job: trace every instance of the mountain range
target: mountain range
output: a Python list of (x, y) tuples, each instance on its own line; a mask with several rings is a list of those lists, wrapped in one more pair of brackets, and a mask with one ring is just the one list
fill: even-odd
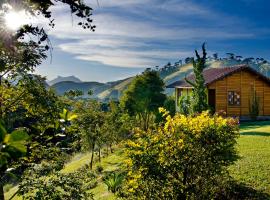
[[(63, 77), (60, 76), (55, 79), (48, 82), (51, 88), (54, 88), (59, 95), (63, 95), (66, 91), (71, 90), (80, 90), (84, 92), (84, 97), (87, 97), (87, 92), (92, 89), (93, 93), (92, 97), (103, 101), (107, 101), (110, 99), (119, 99), (122, 93), (128, 86), (135, 77), (130, 77), (125, 79), (112, 82), (103, 83), (95, 82), (83, 82), (75, 76)], [(192, 72), (192, 63), (181, 64), (178, 62), (173, 65), (169, 63), (161, 68), (156, 67), (155, 71), (156, 70), (159, 72), (160, 76), (164, 81), (166, 85), (171, 84), (171, 83), (184, 78), (184, 77)], [(244, 63), (240, 60), (232, 59), (212, 59), (207, 61), (207, 67), (211, 68), (215, 68), (226, 67), (235, 65), (240, 64), (248, 64), (255, 69), (263, 73), (269, 77), (270, 75), (270, 63), (257, 63), (253, 62), (249, 63)], [(166, 89), (165, 92), (170, 95), (174, 93), (173, 89)]]

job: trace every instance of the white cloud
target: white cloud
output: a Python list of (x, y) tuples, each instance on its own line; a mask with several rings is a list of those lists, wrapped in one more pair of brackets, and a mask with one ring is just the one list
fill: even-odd
[[(105, 46), (99, 45), (99, 42), (104, 44), (104, 41), (99, 39), (97, 40), (89, 40), (79, 43), (69, 43), (63, 44), (59, 46), (61, 50), (71, 53), (75, 55), (77, 59), (80, 59), (90, 61), (95, 61), (99, 62), (103, 64), (115, 66), (120, 67), (146, 67), (158, 65), (160, 60), (171, 59), (188, 56), (192, 52), (178, 51), (152, 50), (145, 50), (141, 49), (137, 51), (130, 47), (134, 47), (132, 43), (127, 43), (129, 45), (128, 49), (124, 42), (125, 48), (123, 49), (123, 42), (118, 43), (115, 39), (111, 41), (107, 39), (105, 44), (114, 44), (110, 46)], [(147, 47), (147, 45), (143, 43), (133, 43), (138, 47)], [(91, 48), (89, 48), (89, 44), (92, 44)]]
[[(72, 24), (72, 18), (69, 18), (65, 10), (62, 6), (55, 9), (56, 13), (56, 27), (50, 30), (50, 34), (64, 42), (58, 46), (61, 50), (72, 54), (78, 59), (90, 61), (96, 61), (108, 65), (124, 67), (140, 67), (153, 66), (159, 64), (160, 60), (178, 59), (191, 55), (191, 51), (185, 50), (178, 48), (170, 49), (170, 46), (166, 46), (166, 43), (186, 44), (192, 41), (198, 41), (198, 43), (210, 40), (221, 40), (241, 38), (250, 38), (254, 36), (253, 33), (244, 31), (237, 27), (227, 27), (222, 23), (215, 23), (211, 26), (205, 27), (199, 23), (195, 24), (185, 21), (169, 22), (168, 19), (163, 19), (164, 14), (173, 12), (189, 16), (192, 14), (203, 16), (210, 16), (212, 12), (203, 7), (194, 4), (186, 0), (168, 0), (163, 3), (157, 0), (99, 0), (100, 7), (96, 11), (93, 16), (95, 25), (97, 25), (96, 32), (93, 33), (88, 30), (84, 30), (80, 27), (76, 26), (76, 21)], [(142, 10), (147, 7), (151, 9), (155, 8), (157, 12), (162, 11), (163, 16), (147, 20)], [(114, 10), (115, 6), (125, 11), (125, 15), (119, 13)], [(136, 13), (134, 17), (126, 14), (129, 10), (132, 13)], [(92, 5), (96, 4), (95, 1), (89, 0)], [(157, 45), (160, 41), (164, 45)], [(105, 7), (106, 14), (102, 11)], [(75, 40), (71, 42), (66, 40)], [(224, 22), (227, 20), (223, 18)], [(106, 9), (109, 9), (108, 13)]]

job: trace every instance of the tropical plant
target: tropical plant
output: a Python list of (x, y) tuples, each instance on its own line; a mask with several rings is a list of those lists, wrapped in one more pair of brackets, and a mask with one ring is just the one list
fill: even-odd
[(107, 186), (109, 191), (113, 192), (111, 193), (116, 193), (121, 188), (123, 180), (124, 180), (124, 175), (120, 173), (113, 173), (109, 175), (104, 181), (104, 182)]

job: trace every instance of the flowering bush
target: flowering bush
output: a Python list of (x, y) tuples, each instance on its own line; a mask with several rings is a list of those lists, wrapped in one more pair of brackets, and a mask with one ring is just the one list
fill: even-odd
[(166, 123), (153, 130), (144, 131), (137, 129), (133, 139), (127, 142), (127, 154), (128, 158), (127, 162), (128, 172), (124, 191), (130, 199), (213, 199), (221, 186), (222, 181), (225, 176), (227, 171), (226, 167), (233, 163), (237, 158), (237, 154), (235, 149), (236, 139), (239, 135), (237, 121), (231, 118), (226, 119), (219, 116), (210, 116), (208, 111), (196, 116), (186, 116), (178, 114), (173, 117), (169, 116), (167, 111), (161, 108), (160, 110), (166, 118)]

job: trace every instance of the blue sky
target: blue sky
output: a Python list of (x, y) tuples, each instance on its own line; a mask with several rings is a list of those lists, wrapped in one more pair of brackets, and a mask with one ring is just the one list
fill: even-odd
[(96, 32), (93, 33), (76, 26), (76, 21), (72, 23), (73, 20), (67, 8), (60, 5), (54, 8), (54, 16), (56, 20), (56, 27), (48, 32), (54, 48), (51, 63), (50, 58), (37, 68), (37, 72), (51, 79), (59, 75), (65, 76), (74, 75), (85, 81), (97, 81), (106, 82), (121, 79), (138, 73), (147, 67), (161, 66), (169, 62), (173, 62), (194, 55), (194, 49), (199, 49), (203, 42), (207, 42), (207, 50), (209, 55), (216, 52), (221, 56), (228, 52), (247, 57), (263, 57), (270, 60), (270, 0), (264, 0), (99, 0), (99, 6), (96, 0), (86, 0), (85, 2), (94, 8), (93, 20), (97, 27)]

